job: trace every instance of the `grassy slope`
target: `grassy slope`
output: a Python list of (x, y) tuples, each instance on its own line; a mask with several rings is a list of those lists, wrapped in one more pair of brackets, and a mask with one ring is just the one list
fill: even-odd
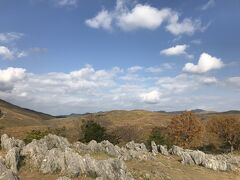
[(42, 125), (46, 119), (47, 120), (54, 118), (53, 117), (53, 116), (38, 112), (23, 108), (19, 107), (9, 103), (2, 100), (0, 100), (0, 108), (4, 114), (3, 117), (0, 118), (0, 125), (4, 127), (16, 127), (23, 126)]

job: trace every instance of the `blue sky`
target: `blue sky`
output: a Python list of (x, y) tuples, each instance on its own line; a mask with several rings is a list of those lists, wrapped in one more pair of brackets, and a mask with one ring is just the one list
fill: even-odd
[(234, 0), (228, 2), (221, 0), (187, 0), (183, 1), (175, 0), (170, 1), (166, 0), (125, 0), (109, 1), (99, 0), (95, 1), (73, 0), (0, 0), (0, 98), (10, 101), (19, 105), (53, 114), (59, 114), (118, 109), (178, 110), (200, 108), (211, 110), (219, 110), (240, 109), (240, 104), (238, 100), (240, 96), (240, 41), (239, 37), (240, 27), (240, 0)]

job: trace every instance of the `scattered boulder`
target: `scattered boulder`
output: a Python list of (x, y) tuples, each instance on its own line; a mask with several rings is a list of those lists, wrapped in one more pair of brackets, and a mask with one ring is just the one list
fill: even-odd
[(144, 143), (136, 143), (133, 141), (129, 142), (128, 142), (125, 147), (130, 150), (138, 151), (147, 152), (148, 152), (148, 151)]
[(171, 149), (170, 148), (169, 152), (174, 155), (181, 156), (184, 151), (184, 149), (180, 147), (173, 145)]
[(158, 148), (155, 142), (153, 141), (151, 141), (151, 149), (153, 154), (156, 155), (158, 154)]
[(195, 164), (189, 153), (183, 152), (181, 155), (183, 165), (184, 164), (194, 165)]
[(18, 180), (18, 178), (11, 170), (7, 169), (7, 167), (0, 162), (0, 180)]
[(166, 156), (169, 156), (169, 153), (166, 145), (159, 145), (159, 149), (160, 153)]
[(15, 147), (19, 147), (20, 149), (25, 146), (25, 143), (21, 140), (15, 139), (14, 137), (10, 138), (9, 139), (8, 135), (4, 134), (1, 136), (1, 145), (2, 149), (6, 150), (7, 151), (8, 151), (13, 148)]

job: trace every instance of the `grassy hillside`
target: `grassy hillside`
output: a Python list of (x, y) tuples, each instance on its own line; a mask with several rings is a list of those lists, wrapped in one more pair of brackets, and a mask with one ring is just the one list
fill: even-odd
[[(70, 141), (75, 141), (79, 139), (80, 130), (82, 121), (94, 120), (94, 121), (98, 122), (107, 129), (108, 132), (114, 132), (118, 131), (124, 135), (129, 136), (136, 140), (141, 141), (146, 141), (150, 135), (151, 131), (154, 127), (166, 127), (176, 113), (158, 112), (154, 112), (142, 110), (136, 110), (128, 111), (118, 110), (106, 112), (93, 113), (89, 113), (81, 115), (74, 114), (74, 115), (58, 117), (58, 118), (42, 113), (37, 112), (19, 107), (11, 104), (4, 101), (0, 100), (0, 108), (3, 112), (4, 116), (0, 118), (0, 125), (2, 133), (7, 133), (12, 136), (19, 138), (24, 138), (27, 132), (34, 130), (39, 130), (44, 131), (48, 129), (55, 129), (59, 128), (62, 131), (63, 126), (65, 132), (61, 132), (66, 134)], [(233, 116), (240, 120), (240, 113), (233, 111), (226, 113), (219, 113), (213, 112), (201, 111), (195, 113), (202, 122), (207, 123), (212, 117)], [(205, 133), (206, 139), (206, 144), (208, 143), (209, 139), (213, 142), (219, 141), (212, 136), (210, 131)]]
[(53, 118), (53, 116), (46, 114), (23, 108), (17, 106), (2, 100), (0, 100), (0, 110), (1, 110), (3, 114), (1, 118), (0, 119), (0, 126), (3, 127), (14, 127), (25, 126), (42, 125), (44, 122), (45, 121)]

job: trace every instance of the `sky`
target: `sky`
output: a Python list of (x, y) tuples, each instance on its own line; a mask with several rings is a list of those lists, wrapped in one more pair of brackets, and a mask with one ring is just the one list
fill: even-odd
[(214, 111), (240, 110), (240, 0), (227, 1), (223, 0), (118, 0), (97, 0), (93, 1), (79, 0), (0, 0), (0, 98), (20, 106), (55, 115), (75, 113), (106, 111), (118, 109), (126, 110), (141, 109), (156, 111), (170, 111), (195, 109), (199, 108)]

